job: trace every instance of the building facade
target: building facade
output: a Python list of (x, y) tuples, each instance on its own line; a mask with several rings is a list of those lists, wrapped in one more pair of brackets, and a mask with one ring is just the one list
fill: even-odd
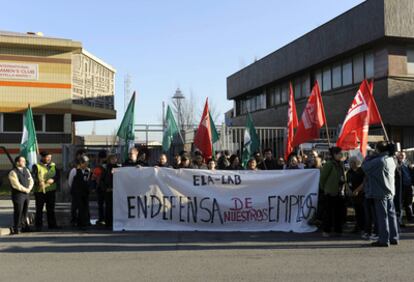
[[(114, 83), (115, 69), (85, 50), (80, 42), (68, 39), (52, 38), (46, 37), (41, 34), (5, 32), (0, 32), (0, 144), (6, 147), (14, 155), (18, 154), (23, 125), (23, 115), (30, 103), (33, 111), (35, 127), (40, 150), (46, 149), (54, 154), (56, 163), (61, 164), (62, 145), (74, 143), (74, 122), (80, 121), (110, 119), (116, 118), (116, 112), (114, 108)], [(4, 155), (0, 155), (0, 169), (10, 167)]]
[[(234, 101), (234, 109), (226, 113), (226, 119), (232, 126), (241, 126), (245, 124), (246, 113), (250, 111), (256, 126), (286, 126), (287, 116), (289, 82), (293, 85), (298, 114), (300, 117), (312, 87), (317, 80), (320, 86), (329, 128), (339, 129), (362, 79), (374, 79), (374, 95), (388, 132), (392, 139), (401, 143), (403, 147), (414, 147), (414, 64), (414, 0), (367, 0), (359, 5), (241, 70), (227, 78), (227, 98)], [(372, 127), (370, 132), (381, 131)]]

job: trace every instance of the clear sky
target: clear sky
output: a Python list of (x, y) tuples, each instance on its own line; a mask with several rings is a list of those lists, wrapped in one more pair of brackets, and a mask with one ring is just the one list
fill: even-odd
[[(96, 133), (101, 134), (109, 134), (119, 125), (124, 108), (124, 77), (127, 72), (132, 76), (132, 89), (137, 91), (136, 123), (161, 123), (162, 101), (169, 102), (177, 87), (180, 87), (184, 95), (189, 96), (191, 92), (197, 97), (197, 119), (201, 113), (203, 104), (207, 96), (221, 116), (222, 122), (224, 113), (232, 107), (232, 102), (226, 100), (226, 77), (266, 55), (362, 2), (362, 0), (295, 0), (291, 1), (279, 0), (197, 0), (134, 0), (103, 0), (37, 1), (21, 0), (17, 1), (1, 1), (0, 30), (21, 32), (42, 31), (46, 36), (68, 38), (81, 41), (85, 49), (117, 68), (115, 102), (118, 116), (116, 121), (101, 121), (96, 123)], [(90, 134), (92, 129), (90, 121), (77, 124), (77, 134)]]

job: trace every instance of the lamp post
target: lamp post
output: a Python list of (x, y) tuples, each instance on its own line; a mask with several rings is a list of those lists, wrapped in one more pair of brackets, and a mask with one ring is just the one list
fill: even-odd
[(172, 98), (176, 106), (177, 112), (177, 117), (181, 131), (183, 132), (185, 129), (185, 128), (182, 111), (182, 102), (184, 98), (185, 100), (185, 96), (184, 96), (179, 88), (178, 87), (175, 93)]

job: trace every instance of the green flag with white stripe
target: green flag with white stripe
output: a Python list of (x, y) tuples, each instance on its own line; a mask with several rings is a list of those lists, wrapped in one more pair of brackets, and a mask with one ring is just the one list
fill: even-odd
[(29, 106), (24, 116), (24, 124), (21, 142), (20, 147), (20, 154), (26, 158), (27, 162), (27, 167), (31, 170), (33, 165), (37, 163), (37, 153), (38, 151), (36, 135), (33, 117), (32, 111), (30, 106)]

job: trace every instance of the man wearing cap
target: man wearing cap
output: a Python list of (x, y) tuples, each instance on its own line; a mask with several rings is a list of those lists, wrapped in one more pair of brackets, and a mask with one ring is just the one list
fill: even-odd
[(37, 164), (33, 166), (33, 175), (35, 182), (35, 187), (34, 191), (36, 208), (35, 224), (37, 232), (41, 230), (43, 225), (43, 208), (46, 203), (48, 227), (50, 229), (57, 229), (58, 227), (56, 222), (55, 211), (56, 192), (59, 175), (55, 163), (52, 162), (52, 155), (45, 151), (40, 153), (41, 157), (41, 161)]

